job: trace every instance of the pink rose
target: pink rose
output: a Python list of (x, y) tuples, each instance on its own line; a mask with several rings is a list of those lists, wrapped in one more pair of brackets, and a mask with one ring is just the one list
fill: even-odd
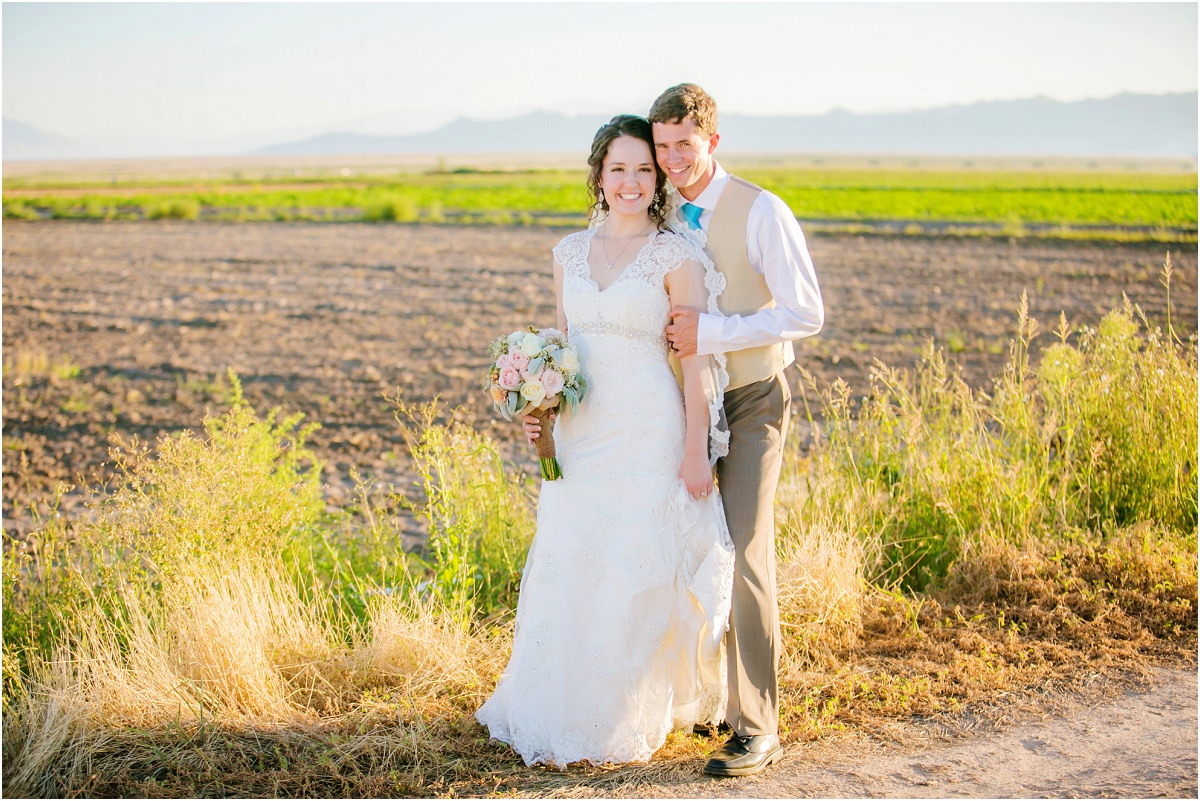
[(498, 382), (499, 386), (507, 390), (515, 390), (521, 385), (521, 377), (517, 370), (511, 367), (508, 367), (501, 370)]
[(506, 369), (515, 367), (512, 362), (511, 355), (509, 354), (503, 354), (496, 360), (496, 367), (502, 371)]
[(549, 395), (555, 395), (563, 389), (564, 383), (563, 375), (554, 370), (547, 369), (542, 372), (541, 377), (541, 382)]
[(530, 362), (529, 356), (519, 349), (514, 349), (507, 354), (511, 364), (518, 371), (523, 370)]

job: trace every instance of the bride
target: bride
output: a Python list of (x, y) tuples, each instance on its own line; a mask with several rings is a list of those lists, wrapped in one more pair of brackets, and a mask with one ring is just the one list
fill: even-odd
[(598, 207), (592, 228), (566, 236), (553, 250), (558, 325), (576, 346), (591, 389), (575, 415), (561, 415), (553, 430), (564, 479), (542, 483), (535, 536), (523, 572), (511, 658), (493, 694), (475, 715), (495, 739), (509, 743), (527, 764), (614, 763), (648, 760), (673, 728), (723, 720), (726, 694), (721, 645), (729, 610), (734, 555), (711, 466), (728, 448), (728, 433), (721, 429), (722, 388), (728, 383), (721, 357), (691, 356), (672, 366), (663, 333), (672, 305), (696, 306), (715, 313), (722, 277), (676, 219), (678, 234), (669, 229), (665, 177), (655, 162), (650, 124), (640, 116), (620, 115), (598, 130), (592, 146), (588, 184)]

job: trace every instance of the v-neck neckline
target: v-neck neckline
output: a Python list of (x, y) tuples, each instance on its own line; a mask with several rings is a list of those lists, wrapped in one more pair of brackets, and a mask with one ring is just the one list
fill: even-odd
[(602, 287), (593, 275), (590, 257), (592, 250), (592, 245), (601, 227), (591, 229), (588, 241), (588, 246), (584, 252), (583, 265), (585, 269), (587, 279), (597, 290), (601, 295), (616, 284), (622, 281), (631, 268), (639, 262), (653, 242), (658, 231), (653, 230), (649, 232), (646, 243), (639, 249), (632, 259), (611, 282)]

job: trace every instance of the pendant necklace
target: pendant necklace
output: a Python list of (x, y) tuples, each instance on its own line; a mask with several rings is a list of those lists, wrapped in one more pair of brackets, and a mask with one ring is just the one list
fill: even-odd
[(607, 236), (601, 238), (602, 246), (605, 258), (606, 266), (610, 270), (615, 267), (615, 263), (628, 248), (631, 243), (635, 239), (648, 232), (653, 223), (648, 226), (637, 234), (630, 237), (626, 244), (617, 255), (616, 257), (610, 260), (608, 256), (607, 245)]

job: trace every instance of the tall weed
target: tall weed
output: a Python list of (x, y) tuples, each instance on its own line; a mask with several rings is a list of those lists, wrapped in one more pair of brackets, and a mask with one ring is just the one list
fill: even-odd
[(1017, 543), (1061, 536), (1073, 530), (1096, 531), (1154, 521), (1181, 536), (1194, 536), (1196, 531), (1197, 359), (1195, 338), (1186, 344), (1154, 327), (1127, 302), (1104, 317), (1096, 329), (1085, 329), (1074, 336), (1064, 321), (1058, 328), (1059, 341), (1046, 349), (1035, 367), (1029, 349), (1039, 330), (1022, 297), (1008, 363), (990, 394), (969, 388), (948, 365), (942, 353), (930, 345), (913, 371), (895, 370), (877, 362), (871, 373), (871, 390), (856, 410), (842, 381), (821, 392), (809, 378), (807, 390), (818, 395), (826, 416), (809, 474), (808, 513), (833, 529), (859, 532), (869, 579), (919, 591), (944, 576), (971, 541), (991, 538)]
[(476, 615), (483, 616), (515, 609), (522, 568), (535, 523), (524, 476), (508, 472), (495, 442), (461, 422), (436, 423), (441, 406), (435, 401), (413, 408), (400, 403), (396, 418), (405, 436), (419, 479), (424, 499), (406, 505), (429, 528), (424, 564), (429, 574), (428, 586), (464, 623)]
[(1095, 329), (1085, 328), (1075, 349), (1064, 341), (1048, 348), (1039, 370), (1039, 387), (1050, 418), (1058, 424), (1054, 433), (1055, 458), (1068, 468), (1067, 493), (1078, 505), (1072, 523), (1089, 527), (1124, 526), (1153, 521), (1181, 533), (1195, 532), (1197, 519), (1196, 464), (1197, 440), (1197, 383), (1195, 339), (1185, 346), (1158, 329), (1144, 331), (1145, 320), (1126, 300), (1121, 307), (1107, 314)]
[(161, 575), (198, 560), (236, 561), (239, 557), (282, 553), (305, 528), (313, 525), (324, 507), (320, 485), (320, 463), (305, 443), (318, 424), (300, 425), (304, 415), (294, 414), (278, 421), (275, 409), (261, 420), (243, 398), (240, 381), (230, 372), (230, 410), (222, 416), (208, 416), (204, 422), (205, 439), (188, 432), (159, 441), (157, 454), (151, 458), (148, 447), (135, 441), (115, 447), (111, 453), (118, 470), (118, 487), (97, 503), (99, 517), (91, 537), (108, 552), (110, 562)]

